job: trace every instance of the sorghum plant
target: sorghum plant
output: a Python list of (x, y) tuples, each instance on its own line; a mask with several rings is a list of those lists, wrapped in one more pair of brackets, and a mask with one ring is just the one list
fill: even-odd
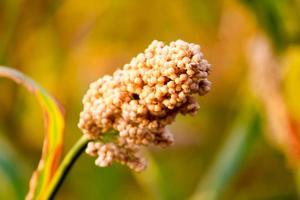
[(207, 79), (210, 71), (210, 64), (204, 59), (199, 45), (178, 40), (167, 45), (162, 42), (154, 40), (145, 51), (132, 59), (130, 63), (115, 71), (112, 76), (107, 75), (93, 82), (83, 98), (83, 110), (80, 115), (78, 126), (84, 134), (68, 152), (62, 162), (57, 166), (61, 151), (62, 142), (63, 118), (59, 107), (51, 97), (35, 82), (19, 72), (5, 67), (0, 67), (0, 76), (8, 77), (23, 85), (37, 97), (47, 117), (48, 126), (52, 124), (56, 129), (47, 127), (47, 134), (44, 142), (43, 153), (40, 163), (31, 180), (29, 193), (25, 199), (52, 199), (58, 190), (71, 167), (79, 156), (85, 150), (89, 155), (97, 157), (95, 164), (101, 167), (105, 167), (117, 162), (126, 165), (133, 170), (139, 172), (145, 169), (146, 161), (141, 154), (141, 147), (150, 145), (169, 146), (174, 142), (173, 136), (165, 127), (173, 122), (177, 114), (195, 114), (200, 107), (194, 98), (193, 94), (204, 95), (210, 90), (210, 83)]

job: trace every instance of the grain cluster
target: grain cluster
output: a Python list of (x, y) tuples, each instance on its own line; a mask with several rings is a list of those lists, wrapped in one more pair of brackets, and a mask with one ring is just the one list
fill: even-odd
[[(114, 162), (118, 162), (125, 165), (136, 171), (142, 171), (146, 166), (146, 161), (140, 154), (141, 147), (151, 145), (167, 146), (173, 143), (173, 136), (166, 128), (167, 125), (173, 122), (178, 113), (187, 114), (195, 114), (200, 107), (193, 96), (194, 94), (203, 95), (209, 92), (211, 83), (207, 80), (210, 70), (210, 64), (204, 59), (199, 45), (178, 40), (167, 45), (162, 42), (154, 40), (144, 52), (139, 54), (131, 60), (130, 64), (125, 64), (122, 69), (116, 70), (112, 76), (107, 75), (90, 84), (89, 88), (83, 99), (84, 108), (80, 115), (79, 128), (92, 140), (87, 147), (86, 152), (91, 155), (97, 157), (95, 164), (102, 167), (110, 165)], [(114, 140), (106, 142), (102, 138), (112, 130), (117, 131), (117, 136)]]

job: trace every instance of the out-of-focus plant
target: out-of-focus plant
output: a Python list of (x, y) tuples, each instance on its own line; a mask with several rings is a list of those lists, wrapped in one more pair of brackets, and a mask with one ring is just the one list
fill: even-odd
[(299, 79), (299, 73), (291, 62), (286, 56), (291, 54), (295, 55), (297, 47), (300, 41), (300, 19), (299, 11), (300, 5), (299, 1), (295, 1), (265, 0), (261, 1), (255, 0), (242, 0), (254, 13), (258, 23), (269, 37), (260, 36), (250, 41), (250, 47), (246, 53), (248, 58), (250, 76), (252, 83), (252, 89), (260, 100), (263, 106), (265, 115), (268, 123), (268, 131), (266, 135), (270, 142), (276, 146), (284, 153), (288, 161), (289, 166), (295, 174), (297, 181), (299, 195), (300, 187), (299, 175), (300, 159), (300, 138), (299, 131), (300, 124), (295, 111), (300, 107), (290, 102), (295, 101), (295, 96), (299, 93), (292, 89), (298, 85), (295, 81), (291, 85), (291, 80)]
[(298, 10), (299, 10), (300, 5), (299, 1), (295, 1), (289, 0), (285, 1), (279, 0), (240, 0), (251, 9), (255, 15), (257, 22), (265, 31), (269, 36), (276, 51), (279, 52), (285, 49), (292, 44), (299, 44), (300, 40), (300, 23), (299, 19), (300, 15)]
[[(294, 173), (297, 180), (299, 193), (299, 164), (300, 148), (299, 125), (299, 119), (295, 118), (295, 111), (290, 110), (287, 104), (282, 87), (285, 70), (289, 71), (290, 80), (284, 85), (289, 85), (289, 97), (293, 96), (294, 106), (297, 109), (295, 102), (298, 102), (297, 93), (295, 89), (291, 92), (293, 88), (297, 87), (296, 81), (291, 84), (291, 80), (298, 80), (299, 76), (298, 71), (290, 66), (284, 67), (280, 65), (288, 65), (284, 59), (280, 60), (282, 53), (292, 45), (298, 45), (300, 36), (299, 21), (299, 1), (261, 0), (242, 0), (242, 2), (250, 8), (256, 18), (257, 22), (269, 37), (268, 39), (263, 37), (248, 41), (251, 47), (244, 53), (248, 59), (249, 69), (249, 78), (251, 83), (250, 92), (253, 106), (261, 109), (251, 109), (247, 111), (248, 116), (256, 112), (256, 124), (262, 124), (261, 120), (267, 121), (268, 127), (261, 126), (262, 130), (267, 128), (266, 138), (273, 144), (286, 156), (290, 168)], [(201, 181), (196, 192), (193, 196), (194, 199), (220, 199), (229, 182), (233, 179), (234, 175), (238, 170), (242, 160), (246, 158), (248, 145), (255, 141), (255, 138), (242, 137), (244, 132), (242, 131), (238, 134), (230, 134), (226, 140), (225, 144), (221, 149), (215, 161), (209, 169), (207, 173)], [(248, 127), (245, 129), (247, 133), (259, 131), (259, 129), (252, 129)], [(251, 124), (251, 121), (240, 122), (236, 124)], [(238, 115), (239, 120), (245, 119)]]
[(283, 92), (281, 89), (281, 83), (279, 63), (278, 59), (275, 57), (270, 45), (264, 36), (253, 40), (248, 54), (249, 56), (249, 60), (253, 90), (260, 99), (265, 111), (267, 118), (269, 131), (267, 135), (268, 139), (280, 149), (285, 155), (291, 169), (295, 172), (299, 191), (300, 181), (299, 177), (300, 165), (300, 144), (299, 125), (294, 115), (290, 112), (287, 104), (284, 99)]
[(209, 168), (209, 170), (201, 180), (195, 192), (191, 198), (193, 200), (216, 200), (221, 198), (224, 191), (245, 160), (258, 135), (260, 132), (260, 118), (259, 114), (258, 109), (254, 103), (255, 99), (249, 95), (249, 92), (245, 101), (245, 105), (241, 107), (241, 111), (237, 115), (236, 120), (233, 126), (229, 132), (224, 143), (219, 150), (219, 153), (212, 164)]
[[(282, 94), (286, 97), (286, 108), (290, 114), (290, 120), (291, 130), (298, 139), (300, 136), (299, 131), (300, 133), (300, 106), (299, 102), (300, 96), (299, 90), (300, 86), (299, 78), (300, 72), (300, 59), (299, 54), (300, 56), (300, 50), (298, 46), (291, 46), (283, 56), (283, 62), (282, 66), (284, 67), (285, 71), (283, 77), (286, 81), (283, 83), (284, 91)], [(294, 165), (295, 169), (295, 175), (297, 179), (298, 189), (299, 194), (300, 192), (300, 164), (298, 158), (296, 163), (292, 161)], [(299, 151), (294, 153), (300, 153)]]

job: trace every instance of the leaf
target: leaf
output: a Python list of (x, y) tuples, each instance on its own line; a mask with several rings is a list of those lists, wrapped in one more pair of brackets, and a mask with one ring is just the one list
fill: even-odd
[(162, 192), (162, 187), (161, 181), (162, 183), (161, 176), (161, 172), (155, 160), (151, 154), (150, 152), (145, 150), (142, 154), (147, 155), (148, 163), (147, 169), (143, 172), (139, 173), (133, 173), (133, 174), (136, 179), (136, 180), (141, 187), (147, 195), (145, 196), (149, 197), (144, 199), (157, 199), (155, 200), (165, 199)]
[(300, 75), (300, 59), (299, 54), (300, 56), (300, 50), (299, 46), (293, 46), (295, 47), (290, 47), (283, 57), (283, 68), (285, 69), (283, 85), (284, 85), (284, 95), (289, 111), (293, 117), (295, 117), (298, 122), (300, 122), (300, 105), (299, 103), (300, 95), (299, 91), (300, 85), (299, 79)]
[(256, 109), (255, 105), (247, 105), (241, 113), (237, 117), (236, 121), (213, 163), (210, 167), (207, 173), (202, 179), (197, 187), (196, 192), (192, 195), (191, 200), (203, 199), (207, 200), (211, 200), (220, 199), (220, 198), (229, 182), (231, 181), (238, 170), (240, 168), (248, 153), (255, 141), (260, 131), (260, 116)]
[(300, 29), (300, 24), (299, 5), (300, 7), (299, 1), (294, 1), (272, 0), (239, 0), (243, 3), (252, 11), (255, 16), (257, 23), (266, 33), (271, 41), (273, 46), (277, 52), (275, 53), (280, 53), (290, 45), (293, 44), (299, 44), (300, 40), (300, 35), (299, 37)]
[[(20, 200), (24, 199), (24, 195), (26, 194), (26, 184), (24, 176), (24, 167), (22, 161), (12, 147), (12, 146), (4, 136), (0, 126), (0, 181), (1, 179), (0, 186), (0, 199), (16, 199)], [(18, 169), (19, 168), (15, 168), (15, 166), (22, 166), (22, 168)]]
[(58, 166), (61, 157), (63, 142), (63, 135), (64, 123), (63, 110), (56, 100), (47, 93), (45, 89), (44, 89), (34, 81), (18, 71), (7, 67), (0, 66), (0, 77), (5, 77), (10, 79), (23, 86), (36, 97), (37, 100), (41, 107), (44, 114), (45, 128), (45, 134), (42, 153), (37, 169), (34, 172), (30, 181), (30, 189), (27, 195), (26, 199), (44, 199), (43, 196)]

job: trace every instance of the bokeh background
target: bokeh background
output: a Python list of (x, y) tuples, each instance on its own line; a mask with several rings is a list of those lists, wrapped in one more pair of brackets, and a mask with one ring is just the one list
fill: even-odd
[[(200, 112), (195, 116), (179, 116), (170, 128), (175, 136), (175, 144), (168, 149), (152, 148), (146, 152), (150, 162), (147, 170), (141, 174), (135, 174), (125, 167), (117, 165), (107, 168), (99, 168), (94, 165), (94, 159), (84, 154), (75, 165), (58, 194), (57, 199), (104, 199), (109, 200), (160, 199), (175, 200), (190, 199), (285, 200), (298, 199), (300, 190), (300, 138), (300, 1), (293, 0), (158, 0), (0, 0), (0, 65), (10, 66), (23, 72), (38, 82), (64, 106), (66, 115), (65, 152), (81, 135), (77, 123), (82, 106), (81, 99), (88, 87), (89, 83), (106, 74), (110, 74), (146, 48), (149, 43), (155, 39), (168, 42), (179, 39), (200, 44), (207, 59), (213, 67), (210, 79), (213, 83), (211, 93), (198, 99), (201, 105)], [(0, 199), (22, 199), (26, 194), (31, 173), (36, 168), (41, 152), (44, 125), (42, 112), (35, 99), (22, 88), (7, 80), (0, 79)], [(11, 182), (11, 177), (18, 181)]]

